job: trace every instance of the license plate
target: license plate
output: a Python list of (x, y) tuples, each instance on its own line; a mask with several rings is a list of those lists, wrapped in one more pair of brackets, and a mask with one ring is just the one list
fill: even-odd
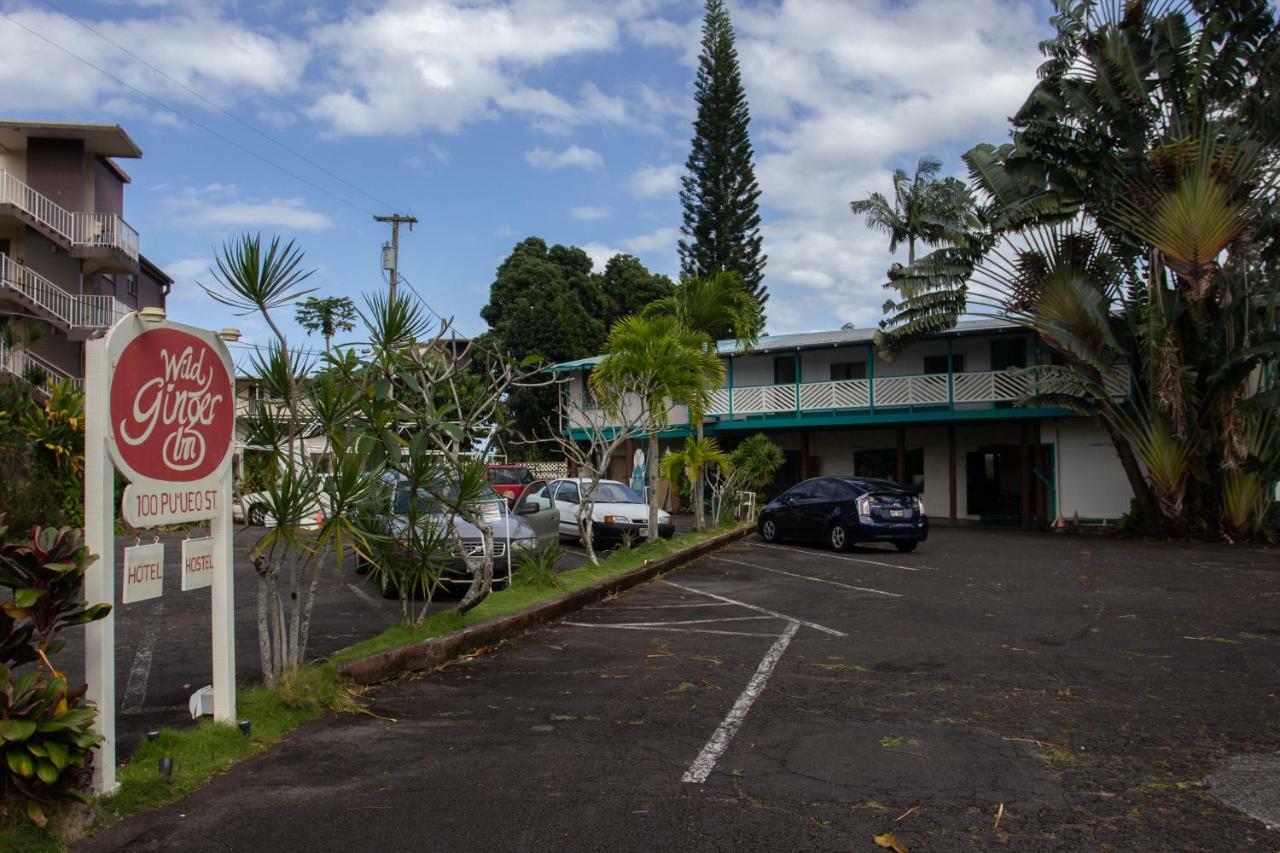
[(890, 516), (894, 518), (904, 518), (906, 515), (906, 511), (899, 509), (890, 510)]

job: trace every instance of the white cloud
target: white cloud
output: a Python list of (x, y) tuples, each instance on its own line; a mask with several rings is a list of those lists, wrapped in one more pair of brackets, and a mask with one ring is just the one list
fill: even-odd
[(578, 245), (593, 261), (593, 270), (602, 271), (610, 258), (618, 254), (624, 253), (624, 250), (599, 242), (588, 242)]
[(674, 256), (679, 231), (675, 228), (661, 228), (652, 232), (627, 238), (622, 241), (623, 246), (634, 254), (657, 253), (661, 252)]
[(612, 212), (610, 208), (606, 206), (576, 206), (569, 209), (569, 215), (575, 219), (586, 221), (595, 221), (608, 218)]
[(525, 159), (528, 164), (536, 168), (551, 170), (574, 167), (592, 170), (602, 167), (604, 162), (602, 156), (594, 150), (573, 144), (561, 151), (557, 151), (541, 148), (531, 149), (525, 153)]
[(643, 166), (632, 174), (629, 181), (629, 190), (633, 196), (644, 199), (675, 195), (679, 190), (683, 168), (679, 163), (662, 166)]
[(274, 198), (262, 200), (246, 200), (239, 198), (234, 186), (214, 184), (202, 189), (186, 188), (178, 195), (164, 200), (164, 207), (175, 218), (186, 224), (215, 231), (229, 231), (241, 229), (274, 229), (304, 231), (318, 231), (330, 228), (334, 223), (328, 216), (309, 208), (305, 200), (298, 198)]
[(582, 119), (582, 111), (612, 120), (618, 106), (594, 89), (583, 88), (580, 106), (574, 107), (566, 96), (523, 83), (524, 75), (566, 58), (613, 50), (618, 42), (617, 11), (606, 2), (571, 2), (567, 0), (518, 0), (507, 5), (446, 0), (392, 0), (380, 6), (353, 10), (342, 21), (318, 28), (313, 39), (331, 68), (327, 89), (310, 106), (310, 115), (337, 133), (355, 135), (405, 134), (428, 128), (452, 132), (471, 121), (493, 117), (501, 108), (531, 114), (555, 129)]
[[(192, 95), (144, 66), (123, 56), (115, 47), (86, 30), (70, 18), (33, 8), (8, 11), (9, 16), (27, 30), (5, 21), (4, 51), (0, 51), (0, 109), (37, 109), (44, 113), (74, 110), (100, 115), (129, 111), (117, 100), (114, 111), (104, 107), (112, 98), (123, 98), (142, 106), (159, 121), (176, 121), (168, 112), (154, 113), (154, 106), (82, 62), (42, 40), (40, 35), (142, 90), (173, 103), (188, 104), (197, 101)], [(222, 106), (260, 94), (281, 94), (296, 90), (308, 57), (308, 48), (297, 39), (263, 34), (261, 28), (223, 19), (215, 13), (196, 9), (153, 17), (95, 21), (91, 25), (112, 41), (144, 51), (148, 62)]]

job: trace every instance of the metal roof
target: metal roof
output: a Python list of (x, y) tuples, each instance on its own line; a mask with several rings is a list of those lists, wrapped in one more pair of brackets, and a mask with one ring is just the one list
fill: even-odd
[[(843, 329), (761, 336), (747, 355), (766, 353), (818, 349), (859, 344), (873, 342), (877, 328)], [(961, 320), (954, 329), (929, 336), (931, 340), (973, 334), (1020, 330), (1021, 326), (1010, 321), (998, 319)], [(604, 358), (603, 354), (591, 357), (557, 364), (546, 369), (552, 371), (571, 371), (595, 366)], [(740, 344), (734, 340), (717, 341), (718, 353), (725, 356), (743, 354)]]

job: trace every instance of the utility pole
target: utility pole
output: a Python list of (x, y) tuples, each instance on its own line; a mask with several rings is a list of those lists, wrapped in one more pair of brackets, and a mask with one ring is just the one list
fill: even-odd
[(383, 269), (390, 271), (390, 284), (389, 295), (391, 303), (395, 301), (398, 281), (398, 253), (399, 227), (401, 223), (408, 223), (410, 230), (418, 221), (416, 217), (393, 214), (389, 216), (374, 216), (375, 221), (392, 224), (392, 235), (390, 244), (384, 244), (383, 251)]

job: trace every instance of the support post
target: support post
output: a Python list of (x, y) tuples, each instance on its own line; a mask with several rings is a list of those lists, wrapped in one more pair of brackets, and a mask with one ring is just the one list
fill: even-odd
[(1031, 525), (1031, 464), (1027, 423), (1024, 421), (1019, 423), (1020, 496), (1020, 504), (1023, 529), (1030, 529)]
[(1041, 442), (1041, 426), (1038, 419), (1029, 426), (1030, 438), (1030, 453), (1035, 471), (1033, 472), (1034, 504), (1034, 518), (1040, 521), (1053, 521), (1047, 518), (1047, 501), (1048, 493), (1043, 481), (1044, 454)]
[(734, 380), (734, 360), (732, 355), (728, 355), (727, 374), (728, 387), (727, 391), (728, 401), (728, 418), (732, 421), (733, 415), (733, 402)]
[(874, 363), (875, 353), (873, 344), (869, 343), (866, 345), (867, 357), (867, 368), (866, 373), (868, 381), (869, 407), (869, 413), (874, 415), (875, 411), (875, 388)]
[(236, 667), (234, 637), (235, 632), (233, 529), (230, 510), (231, 488), (231, 474), (229, 470), (223, 477), (219, 487), (219, 505), (222, 509), (211, 521), (210, 530), (213, 541), (212, 614), (212, 683), (214, 690), (214, 721), (234, 724), (236, 720)]
[(809, 430), (800, 430), (800, 475), (801, 481), (809, 477), (808, 470), (809, 466), (808, 461), (810, 453)]
[(948, 405), (950, 409), (954, 410), (954, 373), (953, 350), (953, 339), (949, 337), (946, 340), (947, 371), (948, 391)]
[(104, 739), (93, 751), (93, 791), (98, 794), (110, 793), (117, 788), (115, 718), (116, 714), (114, 621), (115, 617), (114, 468), (107, 451), (108, 414), (107, 383), (109, 369), (106, 339), (102, 337), (86, 341), (85, 397), (85, 542), (89, 552), (98, 558), (87, 569), (84, 582), (84, 595), (89, 604), (110, 603), (114, 608), (105, 618), (85, 624), (85, 675), (87, 686), (86, 698), (98, 708), (94, 731)]
[(957, 451), (956, 428), (954, 424), (948, 424), (947, 429), (948, 459), (948, 484), (949, 506), (949, 521), (954, 526), (957, 522)]
[(795, 357), (795, 385), (794, 389), (795, 399), (795, 411), (799, 416), (801, 408), (801, 400), (800, 391), (802, 364), (800, 352), (797, 350)]
[(907, 485), (907, 476), (905, 450), (905, 427), (899, 425), (896, 429), (896, 478), (899, 485)]

